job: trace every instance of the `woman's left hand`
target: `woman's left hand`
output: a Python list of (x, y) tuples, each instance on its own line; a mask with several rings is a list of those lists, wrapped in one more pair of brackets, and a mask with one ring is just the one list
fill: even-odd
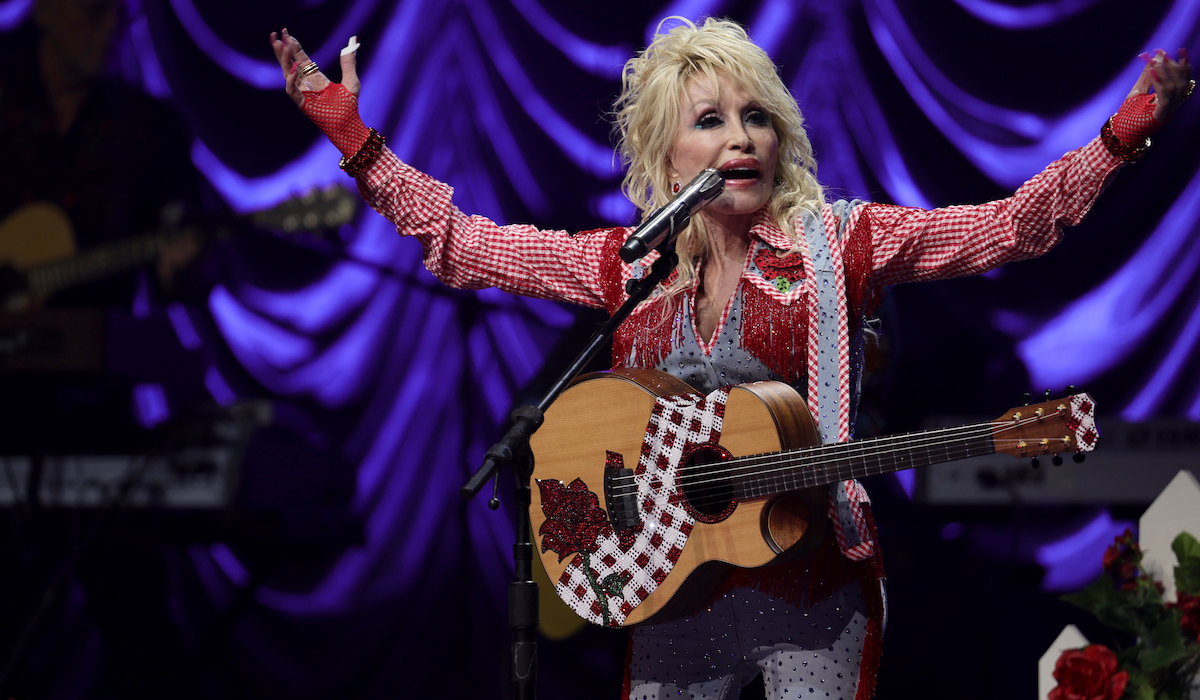
[(1182, 102), (1190, 95), (1195, 86), (1190, 77), (1190, 63), (1186, 50), (1180, 48), (1176, 60), (1160, 48), (1147, 58), (1147, 65), (1126, 98), (1147, 94), (1153, 87), (1154, 97), (1153, 119), (1160, 126), (1169, 122), (1178, 110)]

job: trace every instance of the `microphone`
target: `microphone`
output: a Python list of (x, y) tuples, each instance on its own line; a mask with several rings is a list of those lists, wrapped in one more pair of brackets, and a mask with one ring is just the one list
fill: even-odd
[(689, 222), (692, 215), (724, 191), (724, 179), (718, 170), (710, 168), (703, 171), (678, 193), (671, 202), (652, 213), (633, 233), (619, 251), (620, 258), (627, 263), (632, 263), (646, 255), (667, 240), (672, 240), (680, 234)]

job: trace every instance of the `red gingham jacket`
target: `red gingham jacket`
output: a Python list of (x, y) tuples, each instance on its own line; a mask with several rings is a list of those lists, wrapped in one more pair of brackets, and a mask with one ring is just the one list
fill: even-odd
[[(858, 321), (871, 310), (881, 288), (898, 283), (949, 278), (985, 272), (1007, 262), (1035, 257), (1049, 251), (1062, 237), (1062, 225), (1078, 225), (1121, 164), (1097, 138), (1084, 147), (1068, 153), (1024, 184), (1012, 197), (983, 204), (926, 210), (878, 204), (854, 207), (844, 222), (827, 203), (821, 217), (842, 284), (838, 293), (842, 311), (839, 329), (840, 385), (836, 393), (837, 441), (851, 440), (849, 368), (849, 337), (860, 330)], [(483, 217), (466, 215), (452, 204), (452, 188), (403, 163), (387, 148), (358, 180), (360, 193), (371, 206), (394, 223), (401, 234), (413, 236), (423, 245), (425, 267), (450, 287), (475, 289), (494, 286), (514, 294), (564, 301), (614, 311), (624, 299), (624, 281), (637, 272), (614, 254), (630, 232), (622, 228), (593, 230), (576, 235), (524, 225), (500, 226)], [(771, 305), (791, 309), (793, 322), (800, 328), (796, 346), (781, 350), (794, 354), (815, 353), (815, 329), (814, 289), (803, 284), (782, 292), (753, 271), (748, 259), (741, 289), (760, 294)], [(868, 502), (865, 491), (854, 481), (843, 485), (852, 509), (855, 534), (834, 527), (843, 552), (855, 561), (871, 556), (875, 548), (860, 504)], [(779, 252), (792, 247), (792, 241), (761, 213), (751, 231), (752, 238)], [(809, 409), (819, 416), (821, 399), (810, 389)], [(780, 358), (760, 357), (767, 365)], [(801, 255), (807, 255), (807, 246), (801, 242)], [(625, 324), (637, 322), (637, 311)], [(686, 292), (689, 303), (694, 290)]]

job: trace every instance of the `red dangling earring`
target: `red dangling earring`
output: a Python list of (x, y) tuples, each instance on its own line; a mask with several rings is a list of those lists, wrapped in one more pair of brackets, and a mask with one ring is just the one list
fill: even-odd
[(677, 181), (673, 183), (672, 188), (672, 192), (676, 194), (678, 194), (681, 189), (681, 182)]

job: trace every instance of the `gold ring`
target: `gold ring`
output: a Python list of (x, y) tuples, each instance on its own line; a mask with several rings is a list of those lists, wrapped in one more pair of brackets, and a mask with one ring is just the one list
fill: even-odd
[(1186, 100), (1191, 97), (1193, 93), (1196, 86), (1196, 82), (1193, 78), (1193, 80), (1189, 80), (1189, 84), (1185, 93), (1181, 99), (1181, 102)]
[(310, 75), (319, 71), (319, 67), (314, 61), (310, 61), (309, 63), (303, 66), (300, 70), (301, 74), (306, 77)]

